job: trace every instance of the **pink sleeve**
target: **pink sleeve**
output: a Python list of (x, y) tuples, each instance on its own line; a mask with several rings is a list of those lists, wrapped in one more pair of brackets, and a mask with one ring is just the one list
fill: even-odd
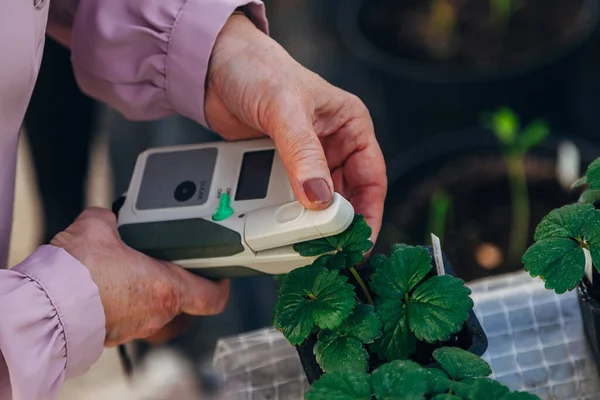
[(55, 399), (64, 379), (85, 372), (102, 354), (105, 335), (105, 318), (98, 291), (87, 269), (63, 250), (52, 246), (42, 246), (24, 261), (10, 270), (0, 270), (0, 399), (38, 400)]
[(54, 0), (50, 11), (49, 32), (64, 43), (71, 46), (73, 65), (78, 82), (85, 92), (117, 109), (130, 119), (136, 120), (156, 119), (178, 113), (206, 126), (204, 111), (205, 82), (209, 60), (216, 37), (230, 15), (242, 5), (258, 27), (268, 34), (268, 27), (262, 0)]

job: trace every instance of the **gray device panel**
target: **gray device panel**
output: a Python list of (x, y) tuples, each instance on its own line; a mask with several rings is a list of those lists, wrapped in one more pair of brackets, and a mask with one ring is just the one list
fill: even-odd
[(203, 205), (207, 201), (214, 172), (218, 153), (218, 149), (214, 147), (175, 152), (155, 153), (148, 156), (135, 207), (140, 210), (195, 206)]

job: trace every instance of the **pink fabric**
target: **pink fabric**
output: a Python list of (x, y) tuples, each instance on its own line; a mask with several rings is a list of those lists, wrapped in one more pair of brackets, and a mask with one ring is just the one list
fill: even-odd
[[(72, 47), (72, 57), (77, 79), (85, 92), (117, 109), (132, 119), (153, 119), (178, 113), (204, 124), (204, 86), (209, 57), (216, 37), (228, 17), (237, 7), (246, 6), (258, 28), (269, 33), (262, 1), (256, 0), (2, 0), (0, 23), (0, 267), (6, 266), (12, 220), (18, 134), (40, 65), (46, 29), (64, 44)], [(86, 268), (64, 251), (51, 246), (42, 246), (23, 262), (10, 270), (0, 270), (0, 399), (37, 400), (55, 398), (65, 378), (83, 373), (97, 360), (103, 349), (105, 319), (97, 289)]]

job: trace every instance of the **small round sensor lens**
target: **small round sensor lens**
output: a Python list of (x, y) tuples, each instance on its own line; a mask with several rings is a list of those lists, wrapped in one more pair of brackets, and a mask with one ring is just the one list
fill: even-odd
[(184, 181), (177, 186), (174, 192), (174, 197), (177, 201), (182, 202), (188, 201), (193, 197), (196, 192), (196, 186), (194, 182), (190, 181)]

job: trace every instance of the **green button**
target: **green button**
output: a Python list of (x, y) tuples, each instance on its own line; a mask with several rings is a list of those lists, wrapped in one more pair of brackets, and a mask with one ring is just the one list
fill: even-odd
[(226, 219), (230, 217), (234, 212), (230, 205), (230, 196), (226, 193), (222, 193), (220, 200), (219, 205), (213, 214), (212, 219), (215, 221), (221, 221)]

